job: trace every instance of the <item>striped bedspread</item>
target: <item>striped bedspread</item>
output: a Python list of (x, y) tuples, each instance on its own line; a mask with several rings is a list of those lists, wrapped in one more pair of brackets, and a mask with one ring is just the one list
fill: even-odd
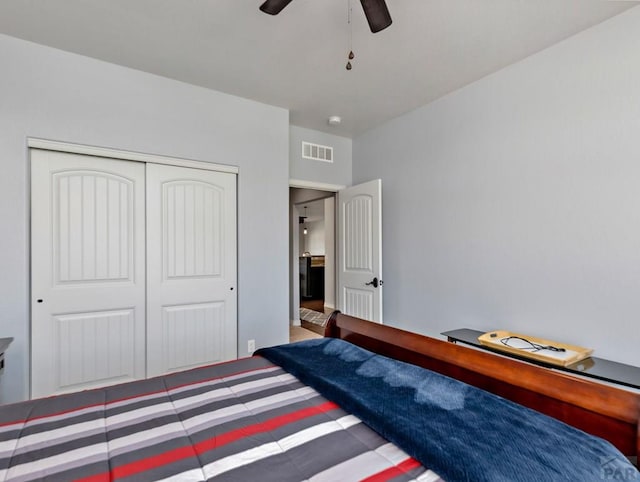
[(262, 481), (346, 481), (350, 480), (437, 481), (439, 477), (374, 432), (361, 422), (277, 366), (259, 356), (113, 387), (0, 407), (0, 481), (57, 480), (65, 481), (154, 480), (199, 481), (203, 480)]

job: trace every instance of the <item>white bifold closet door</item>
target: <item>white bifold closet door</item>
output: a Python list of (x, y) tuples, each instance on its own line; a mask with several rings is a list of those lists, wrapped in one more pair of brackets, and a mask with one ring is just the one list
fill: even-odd
[(232, 174), (153, 164), (147, 164), (147, 278), (148, 287), (147, 312), (147, 377), (237, 357), (236, 246), (236, 176)]
[(145, 167), (143, 163), (130, 162), (57, 152), (33, 149), (31, 153), (32, 167), (32, 217), (31, 221), (32, 257), (32, 364), (31, 368), (32, 398), (138, 379), (145, 377)]
[(236, 357), (236, 179), (234, 174), (121, 160), (44, 150), (32, 149), (32, 247), (31, 398), (123, 382)]

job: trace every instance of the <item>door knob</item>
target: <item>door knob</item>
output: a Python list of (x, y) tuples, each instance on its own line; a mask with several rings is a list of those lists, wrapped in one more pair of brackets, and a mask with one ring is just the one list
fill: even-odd
[(378, 278), (376, 277), (374, 277), (372, 281), (365, 283), (367, 285), (371, 285), (375, 288), (377, 288), (379, 283)]

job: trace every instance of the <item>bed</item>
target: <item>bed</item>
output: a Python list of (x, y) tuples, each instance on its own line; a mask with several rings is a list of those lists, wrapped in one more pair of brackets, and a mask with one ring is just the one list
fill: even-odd
[(626, 457), (637, 457), (640, 444), (640, 395), (498, 356), (351, 317), (335, 312), (327, 324), (325, 338), (258, 350), (253, 357), (136, 382), (0, 407), (0, 480), (24, 481), (29, 480), (232, 480), (236, 481), (441, 480), (640, 480), (640, 475)]

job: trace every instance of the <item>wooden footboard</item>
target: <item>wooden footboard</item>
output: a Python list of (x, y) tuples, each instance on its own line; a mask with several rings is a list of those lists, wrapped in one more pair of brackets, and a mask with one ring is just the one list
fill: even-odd
[(342, 314), (337, 311), (330, 316), (324, 336), (343, 339), (380, 354), (427, 368), (483, 389), (553, 417), (584, 431), (608, 440), (627, 456), (640, 457), (640, 394), (617, 388), (494, 354), (473, 349)]

